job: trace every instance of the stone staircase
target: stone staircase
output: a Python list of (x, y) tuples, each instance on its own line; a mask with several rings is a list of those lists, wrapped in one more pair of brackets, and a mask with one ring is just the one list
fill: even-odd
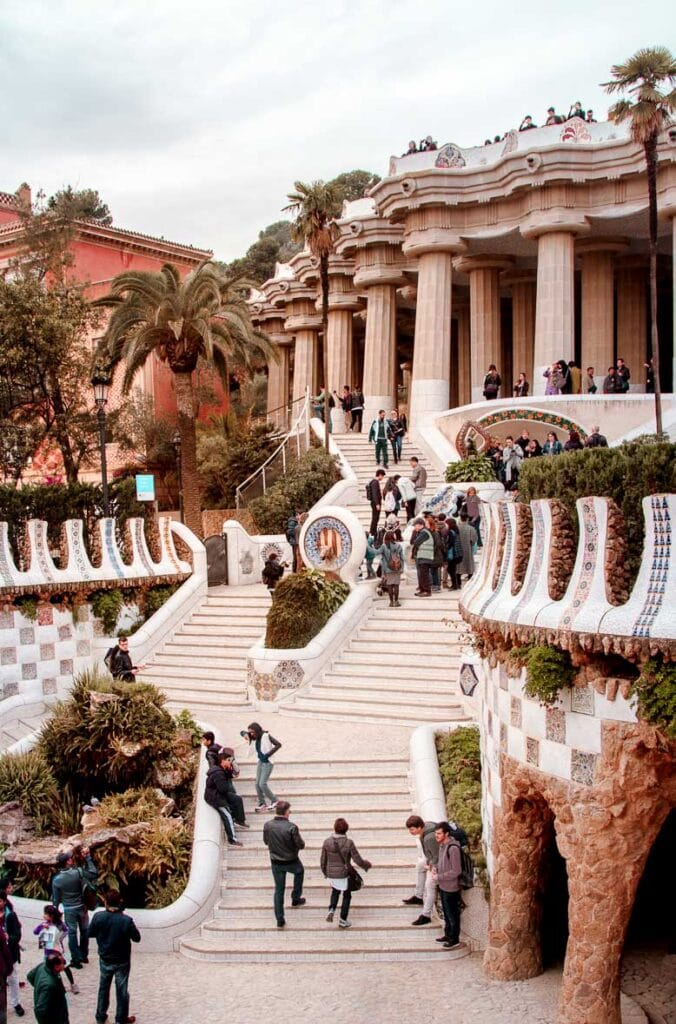
[(227, 586), (210, 588), (207, 598), (191, 616), (153, 656), (137, 679), (155, 684), (166, 694), (168, 707), (172, 709), (187, 707), (197, 713), (247, 704), (246, 671), (247, 650), (265, 631), (266, 618), (271, 602), (269, 591), (262, 583), (249, 586)]
[[(326, 671), (306, 688), (294, 692), (281, 706), (280, 713), (309, 716), (322, 719), (335, 718), (415, 726), (425, 722), (469, 721), (460, 701), (457, 680), (464, 628), (457, 612), (457, 592), (444, 591), (429, 598), (413, 597), (414, 581), (403, 584), (400, 593), (401, 608), (390, 608), (388, 598), (376, 599), (371, 610)], [(409, 569), (409, 576), (414, 580), (414, 570)]]
[[(365, 530), (370, 526), (370, 507), (365, 496), (365, 486), (372, 479), (377, 468), (374, 445), (367, 442), (368, 427), (362, 434), (345, 433), (333, 435), (333, 439), (357, 476), (359, 483), (359, 495), (364, 499), (354, 505), (347, 506), (359, 519)], [(427, 471), (427, 484), (426, 495), (431, 498), (444, 483), (441, 473), (434, 467), (420, 449), (411, 443), (406, 436), (403, 446), (402, 458), (399, 464), (395, 465), (391, 457), (391, 448), (389, 452), (390, 458), (387, 472), (392, 475), (400, 474), (406, 476), (410, 475), (410, 458), (416, 456)], [(405, 515), (400, 512), (400, 521), (405, 523)], [(381, 513), (381, 523), (386, 518)]]
[[(186, 957), (225, 962), (314, 962), (333, 961), (452, 959), (467, 953), (466, 948), (450, 953), (433, 940), (440, 932), (432, 926), (411, 927), (420, 907), (403, 906), (402, 899), (413, 892), (416, 847), (403, 825), (411, 809), (407, 759), (374, 756), (362, 759), (278, 761), (272, 779), (276, 795), (291, 802), (291, 818), (298, 826), (307, 846), (300, 856), (305, 868), (304, 894), (308, 904), (294, 910), (290, 905), (291, 875), (286, 883), (286, 928), (277, 929), (273, 911), (273, 886), (268, 853), (261, 836), (266, 815), (249, 813), (250, 831), (239, 833), (245, 848), (224, 850), (221, 896), (210, 918), (194, 934), (183, 939), (179, 948)], [(350, 835), (362, 856), (374, 864), (365, 877), (365, 887), (354, 895), (349, 917), (354, 926), (349, 930), (338, 929), (338, 913), (331, 925), (326, 919), (330, 889), (319, 868), (320, 848), (333, 829), (333, 822), (338, 815), (346, 817), (350, 825)], [(253, 785), (254, 765), (244, 763), (237, 787), (248, 809), (256, 803)]]
[(49, 710), (49, 706), (42, 702), (38, 702), (16, 709), (16, 717), (9, 716), (0, 726), (0, 751), (4, 751), (20, 740), (40, 729)]

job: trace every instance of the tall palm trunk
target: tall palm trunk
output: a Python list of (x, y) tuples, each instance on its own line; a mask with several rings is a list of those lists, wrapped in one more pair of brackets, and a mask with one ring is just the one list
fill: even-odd
[(329, 262), (328, 252), (320, 256), (321, 311), (322, 319), (323, 345), (323, 367), (324, 389), (324, 443), (327, 453), (329, 449), (329, 419), (330, 413), (329, 398), (328, 361), (328, 306), (329, 284), (328, 266)]
[(179, 430), (181, 439), (180, 456), (180, 474), (179, 485), (182, 490), (184, 518), (185, 523), (199, 539), (203, 540), (201, 505), (200, 481), (197, 469), (194, 403), (194, 394), (191, 372), (173, 372), (176, 392)]
[(651, 353), (653, 361), (656, 432), (659, 438), (663, 433), (658, 329), (657, 320), (657, 237), (658, 233), (657, 214), (657, 135), (655, 134), (644, 143), (647, 171), (649, 203), (649, 267), (650, 289)]

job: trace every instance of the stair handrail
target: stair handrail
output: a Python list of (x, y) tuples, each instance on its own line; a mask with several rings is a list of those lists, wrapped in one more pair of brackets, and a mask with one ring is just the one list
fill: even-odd
[(235, 502), (237, 510), (241, 509), (244, 489), (250, 486), (252, 482), (260, 476), (263, 484), (263, 494), (267, 491), (266, 468), (281, 452), (283, 468), (283, 473), (286, 473), (286, 453), (294, 438), (296, 442), (296, 455), (300, 458), (301, 450), (301, 437), (304, 437), (304, 452), (310, 447), (310, 396), (309, 389), (306, 388), (303, 404), (297, 418), (291, 428), (277, 447), (265, 461), (235, 489)]

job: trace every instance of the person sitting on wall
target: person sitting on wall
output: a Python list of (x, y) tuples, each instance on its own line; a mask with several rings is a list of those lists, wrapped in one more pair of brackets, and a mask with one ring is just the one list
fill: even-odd
[(519, 127), (519, 132), (537, 128), (537, 125), (533, 123), (532, 115), (525, 115)]
[(585, 119), (586, 123), (597, 123), (597, 122), (593, 115), (593, 110), (589, 109), (586, 113), (586, 117)]
[(276, 584), (283, 575), (284, 571), (284, 566), (278, 562), (278, 557), (276, 552), (272, 551), (268, 556), (262, 571), (262, 580), (271, 592), (275, 589)]
[(110, 672), (114, 679), (126, 682), (135, 682), (135, 673), (143, 669), (145, 665), (133, 665), (129, 652), (128, 642), (128, 638), (119, 635), (117, 645), (109, 649), (104, 658), (104, 663)]
[(401, 156), (404, 157), (416, 153), (419, 151), (416, 145), (415, 140), (410, 140), (408, 144), (408, 148), (406, 152)]
[(502, 140), (502, 138), (499, 134), (495, 136), (493, 142), (496, 143), (500, 143)]
[(419, 151), (423, 152), (426, 151), (436, 151), (438, 148), (436, 141), (434, 141), (431, 135), (429, 135), (422, 140), (421, 141), (419, 147)]
[(490, 138), (486, 138), (484, 142), (484, 146), (487, 146), (492, 145), (492, 142)]
[(555, 108), (552, 106), (547, 109), (547, 117), (545, 122), (545, 126), (548, 126), (563, 123), (563, 118), (555, 113)]
[(566, 120), (569, 120), (573, 118), (578, 117), (585, 121), (585, 112), (580, 101), (576, 101), (570, 108)]

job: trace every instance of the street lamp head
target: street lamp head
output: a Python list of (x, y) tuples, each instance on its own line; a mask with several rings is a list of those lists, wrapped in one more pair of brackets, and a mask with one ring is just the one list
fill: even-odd
[(174, 433), (171, 440), (171, 444), (176, 448), (181, 447), (181, 435), (179, 430), (177, 429)]
[(104, 371), (96, 369), (92, 378), (91, 382), (94, 392), (95, 402), (98, 408), (104, 408), (107, 403), (110, 385), (111, 384), (110, 377)]

